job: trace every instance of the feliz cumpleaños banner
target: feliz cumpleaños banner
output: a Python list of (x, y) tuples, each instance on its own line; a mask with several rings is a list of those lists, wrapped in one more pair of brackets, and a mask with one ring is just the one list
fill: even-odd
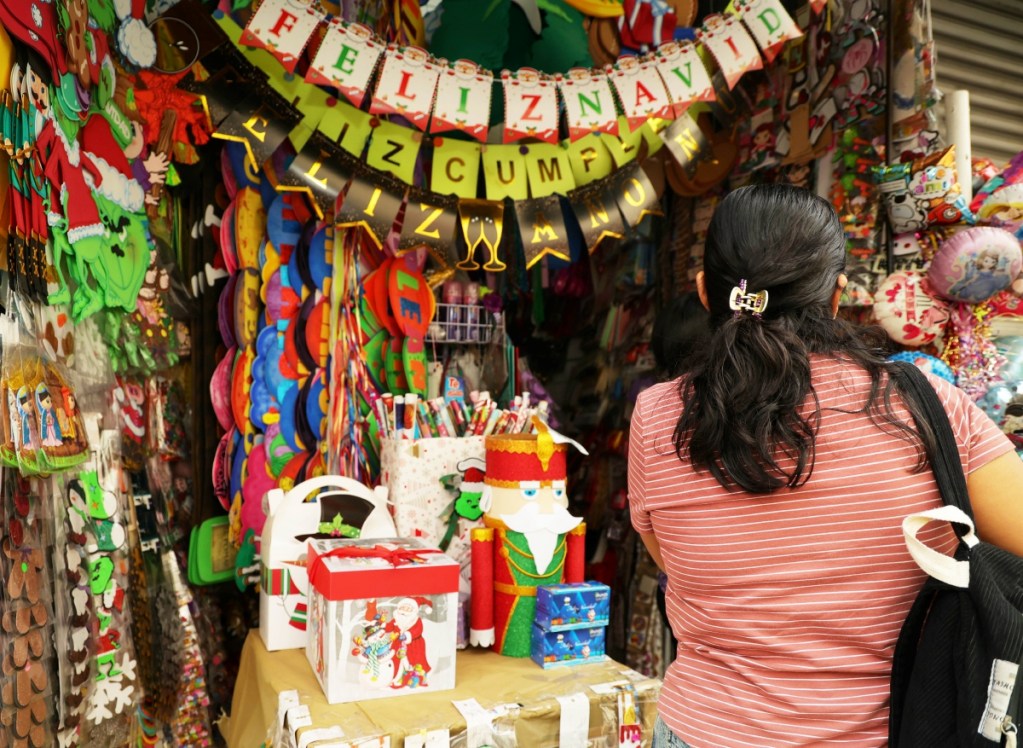
[[(505, 215), (517, 223), (528, 267), (547, 254), (569, 259), (569, 233), (566, 221), (576, 221), (590, 252), (606, 237), (620, 237), (646, 215), (657, 212), (666, 166), (690, 178), (713, 154), (703, 130), (687, 112), (669, 111), (675, 118), (652, 117), (639, 123), (617, 114), (618, 134), (594, 132), (558, 143), (486, 144), (448, 137), (426, 137), (422, 131), (392, 123), (329, 95), (324, 89), (286, 70), (279, 58), (264, 49), (239, 45), (244, 31), (229, 17), (215, 12), (214, 20), (232, 43), (207, 44), (200, 58), (210, 74), (183, 85), (202, 96), (217, 137), (243, 143), (252, 166), (265, 165), (278, 190), (304, 191), (320, 214), (334, 214), (338, 226), (362, 226), (378, 246), (389, 235), (404, 204), (398, 249), (426, 245), (438, 260), (454, 262), (458, 234), (464, 240), (468, 254), (456, 263), (466, 271), (478, 268), (477, 249), (488, 271), (505, 268), (497, 253), (506, 227)], [(735, 115), (731, 84), (722, 70), (709, 77), (711, 95), (704, 95), (721, 119), (723, 111)], [(427, 182), (432, 189), (416, 187), (414, 181)], [(508, 197), (514, 202), (514, 212), (505, 208)]]

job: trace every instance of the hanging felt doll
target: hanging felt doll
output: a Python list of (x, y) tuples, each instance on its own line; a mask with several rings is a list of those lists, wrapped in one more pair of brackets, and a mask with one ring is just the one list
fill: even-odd
[(29, 452), (38, 449), (40, 443), (37, 422), (31, 400), (32, 395), (27, 385), (23, 385), (17, 391), (17, 409), (21, 424), (21, 448)]
[(87, 441), (82, 414), (77, 402), (76, 396), (73, 390), (68, 387), (61, 387), (62, 408), (58, 413), (59, 426), (65, 443), (71, 443), (83, 448), (87, 447)]
[(39, 415), (40, 432), (41, 442), (44, 447), (59, 447), (63, 445), (62, 435), (51, 395), (46, 383), (39, 383), (36, 388), (35, 393), (36, 404)]

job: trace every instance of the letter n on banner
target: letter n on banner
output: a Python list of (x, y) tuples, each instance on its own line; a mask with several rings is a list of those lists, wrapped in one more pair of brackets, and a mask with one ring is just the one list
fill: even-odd
[(613, 196), (627, 226), (634, 227), (644, 218), (649, 215), (663, 215), (655, 185), (651, 181), (639, 163), (633, 163), (621, 170), (612, 177), (608, 189)]
[(314, 133), (289, 165), (275, 186), (276, 190), (282, 192), (292, 191), (306, 193), (310, 199), (311, 206), (316, 212), (320, 219), (333, 212), (338, 197), (344, 190), (350, 178), (346, 168), (343, 153), (338, 147), (319, 133)]
[(566, 261), (571, 259), (568, 237), (559, 197), (555, 195), (542, 198), (516, 202), (515, 207), (516, 215), (520, 236), (524, 251), (527, 270), (548, 254)]
[(593, 253), (604, 238), (621, 239), (624, 235), (624, 223), (614, 195), (599, 185), (577, 190), (567, 196), (583, 235), (589, 253)]
[(318, 25), (325, 18), (312, 5), (296, 0), (264, 0), (250, 20), (240, 39), (242, 45), (266, 49), (274, 55), (288, 72), (294, 71), (305, 47)]
[(406, 187), (380, 175), (365, 175), (359, 174), (354, 177), (337, 211), (336, 223), (337, 227), (346, 227), (359, 226), (365, 229), (376, 246), (380, 248), (392, 228), (403, 201)]
[(690, 177), (695, 173), (698, 160), (709, 150), (709, 144), (705, 135), (696, 122), (688, 113), (684, 113), (670, 124), (660, 135), (673, 159), (683, 168)]

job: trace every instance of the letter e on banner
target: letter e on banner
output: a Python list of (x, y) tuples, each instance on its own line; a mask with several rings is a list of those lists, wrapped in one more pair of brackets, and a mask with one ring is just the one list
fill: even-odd
[(729, 15), (711, 14), (705, 17), (703, 25), (697, 33), (698, 40), (711, 52), (725, 78), (731, 90), (745, 72), (762, 69), (763, 64), (755, 42), (735, 16)]
[(373, 39), (372, 30), (360, 24), (346, 24), (333, 18), (327, 27), (322, 41), (305, 77), (307, 82), (334, 87), (357, 107), (361, 106), (368, 92), (370, 79), (383, 52), (383, 45)]
[(265, 49), (271, 52), (288, 72), (293, 72), (305, 47), (319, 23), (324, 20), (324, 16), (310, 4), (296, 0), (264, 0), (241, 35), (240, 43), (247, 46)]

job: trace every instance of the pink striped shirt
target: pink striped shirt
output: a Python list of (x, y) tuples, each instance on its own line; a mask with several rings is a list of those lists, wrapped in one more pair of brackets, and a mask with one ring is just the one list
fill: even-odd
[[(908, 513), (941, 504), (931, 471), (913, 472), (918, 457), (914, 446), (880, 430), (863, 415), (838, 412), (862, 407), (868, 392), (870, 375), (852, 364), (815, 357), (812, 378), (823, 410), (813, 475), (803, 487), (762, 495), (725, 491), (708, 472), (697, 472), (673, 451), (672, 434), (681, 409), (677, 381), (651, 387), (639, 396), (632, 418), (629, 449), (629, 496), (633, 526), (639, 533), (655, 533), (668, 571), (667, 612), (680, 647), (667, 672), (658, 708), (667, 725), (694, 748), (835, 745), (865, 747), (886, 746), (890, 664), (900, 626), (924, 577), (905, 549), (900, 523)], [(964, 393), (940, 379), (930, 378), (948, 411), (967, 473), (1012, 449), (1011, 443)], [(932, 535), (951, 547), (949, 529), (935, 526)], [(904, 421), (912, 422), (900, 403), (895, 410)]]

